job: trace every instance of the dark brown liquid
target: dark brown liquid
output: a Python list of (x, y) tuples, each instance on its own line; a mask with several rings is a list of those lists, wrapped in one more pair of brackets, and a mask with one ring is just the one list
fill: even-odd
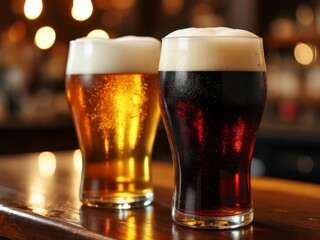
[(174, 192), (175, 198), (174, 206), (176, 210), (189, 214), (202, 215), (222, 216), (239, 214), (247, 212), (252, 208), (250, 185), (250, 174), (251, 160), (257, 132), (263, 112), (266, 98), (266, 75), (262, 72), (160, 72), (160, 85), (161, 89), (160, 102), (164, 121), (168, 135), (174, 162), (176, 187)]

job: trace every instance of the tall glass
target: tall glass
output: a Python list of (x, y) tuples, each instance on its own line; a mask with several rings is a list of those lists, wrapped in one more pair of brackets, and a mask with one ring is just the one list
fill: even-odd
[(158, 90), (158, 69), (160, 49), (160, 42), (156, 39), (144, 37), (124, 37), (117, 39), (103, 39), (83, 38), (70, 42), (66, 73), (66, 93), (79, 143), (83, 161), (82, 178), (80, 192), (80, 198), (84, 205), (95, 207), (101, 207), (121, 209), (125, 209), (148, 205), (152, 202), (153, 198), (150, 169), (151, 154), (154, 140), (160, 116), (157, 94)]
[(224, 28), (215, 28), (211, 29), (188, 29), (176, 31), (163, 39), (159, 69), (161, 113), (164, 121), (173, 157), (175, 178), (172, 215), (175, 222), (181, 225), (197, 228), (227, 229), (240, 227), (249, 224), (253, 219), (253, 208), (251, 196), (250, 170), (251, 160), (257, 133), (265, 104), (267, 90), (266, 85), (266, 68), (263, 50), (262, 39), (249, 32)]

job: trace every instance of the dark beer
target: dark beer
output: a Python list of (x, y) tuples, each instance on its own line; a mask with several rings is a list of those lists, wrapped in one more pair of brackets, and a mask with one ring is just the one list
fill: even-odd
[(159, 68), (160, 96), (160, 106), (170, 145), (174, 164), (175, 182), (172, 215), (175, 222), (181, 225), (197, 228), (207, 228), (228, 229), (247, 225), (253, 220), (253, 207), (251, 197), (251, 178), (250, 174), (251, 160), (257, 133), (263, 112), (266, 98), (266, 70), (261, 39), (250, 32), (225, 28), (207, 28), (203, 29), (191, 28), (176, 31), (163, 38)]
[(68, 59), (66, 79), (66, 93), (69, 104), (83, 159), (82, 178), (80, 192), (80, 200), (87, 206), (125, 209), (149, 205), (153, 200), (153, 193), (150, 166), (152, 149), (160, 116), (160, 112), (157, 94), (158, 90), (158, 67), (160, 47), (160, 42), (154, 39), (139, 37), (126, 37), (113, 40), (99, 39), (81, 39), (71, 42)]
[(177, 210), (188, 214), (214, 216), (230, 216), (245, 213), (252, 209), (250, 186), (250, 165), (256, 134), (263, 112), (266, 96), (266, 77), (264, 72), (230, 72), (214, 71), (212, 72), (160, 72), (161, 86), (161, 106), (164, 112), (164, 120), (168, 128), (169, 139), (171, 139), (173, 147), (172, 152), (175, 164), (176, 174), (179, 187), (175, 189), (177, 201), (175, 206)]

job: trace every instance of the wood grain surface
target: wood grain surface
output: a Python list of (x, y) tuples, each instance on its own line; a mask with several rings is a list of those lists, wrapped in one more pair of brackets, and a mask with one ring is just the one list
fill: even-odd
[(173, 223), (171, 217), (171, 204), (173, 181), (173, 173), (171, 163), (153, 161), (152, 168), (155, 196), (155, 200), (153, 204), (145, 208), (119, 211), (113, 210), (89, 208), (82, 205), (78, 198), (80, 179), (79, 167), (74, 164), (73, 152), (54, 152), (54, 160), (44, 165), (40, 157), (41, 153), (36, 153), (4, 156), (0, 157), (0, 236), (10, 239), (157, 239), (224, 239), (256, 239), (261, 240), (268, 239), (304, 239), (320, 239), (320, 185), (297, 182), (268, 178), (252, 178), (252, 188), (255, 215), (253, 223), (246, 227), (234, 230), (198, 230), (179, 226)]

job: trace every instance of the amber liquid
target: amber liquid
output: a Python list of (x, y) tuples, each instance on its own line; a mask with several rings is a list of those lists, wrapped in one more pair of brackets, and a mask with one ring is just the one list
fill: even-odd
[(106, 202), (124, 198), (136, 198), (152, 192), (150, 168), (151, 153), (160, 115), (158, 104), (158, 95), (157, 74), (97, 74), (93, 75), (68, 75), (66, 79), (66, 92), (83, 158), (83, 171), (80, 198), (85, 202), (87, 198), (102, 202)]
[(211, 216), (215, 217), (239, 215), (251, 211), (252, 207), (250, 177), (250, 165), (257, 132), (263, 112), (266, 98), (266, 76), (264, 72), (233, 72), (160, 72), (161, 98), (160, 104), (170, 142), (174, 162), (175, 176), (174, 209), (180, 212), (197, 216)]

